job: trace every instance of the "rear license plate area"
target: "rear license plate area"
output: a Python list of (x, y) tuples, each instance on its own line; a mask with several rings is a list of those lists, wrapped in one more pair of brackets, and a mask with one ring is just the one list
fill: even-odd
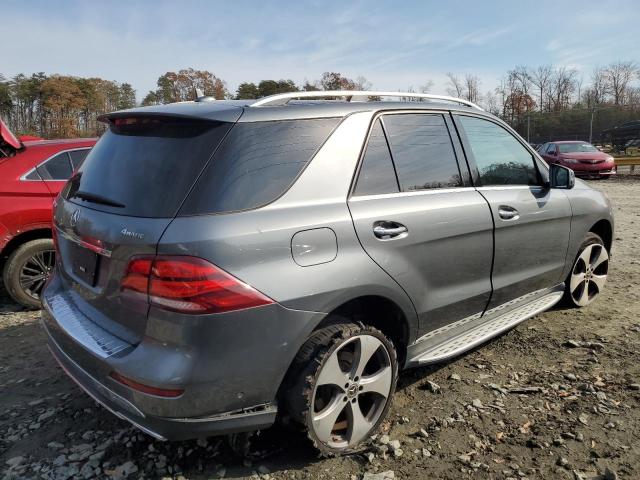
[(92, 287), (95, 286), (96, 275), (99, 259), (98, 254), (90, 250), (79, 245), (72, 245), (72, 270), (75, 275), (84, 282)]

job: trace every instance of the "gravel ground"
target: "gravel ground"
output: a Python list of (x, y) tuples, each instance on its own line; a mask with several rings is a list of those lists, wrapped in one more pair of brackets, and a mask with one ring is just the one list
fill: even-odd
[(280, 425), (260, 434), (252, 443), (250, 457), (237, 456), (224, 438), (174, 443), (154, 441), (98, 406), (62, 373), (48, 352), (36, 312), (22, 311), (0, 291), (0, 478), (251, 478), (308, 478), (387, 479), (391, 478), (592, 479), (640, 479), (640, 289), (640, 258), (637, 247), (640, 236), (640, 179), (619, 178), (591, 184), (609, 194), (615, 204), (616, 226), (614, 253), (607, 289), (599, 300), (584, 310), (555, 310), (541, 314), (497, 339), (449, 363), (402, 373), (389, 420), (369, 453), (342, 458), (318, 459), (301, 432)]

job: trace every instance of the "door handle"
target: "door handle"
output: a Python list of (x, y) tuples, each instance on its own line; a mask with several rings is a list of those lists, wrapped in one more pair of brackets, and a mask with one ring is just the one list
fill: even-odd
[(501, 205), (498, 209), (498, 213), (501, 219), (506, 220), (516, 220), (520, 217), (519, 212), (515, 208), (505, 205)]
[(403, 225), (396, 222), (383, 221), (379, 221), (374, 223), (373, 232), (375, 236), (379, 239), (384, 240), (389, 240), (394, 238), (403, 237), (408, 233), (407, 227)]

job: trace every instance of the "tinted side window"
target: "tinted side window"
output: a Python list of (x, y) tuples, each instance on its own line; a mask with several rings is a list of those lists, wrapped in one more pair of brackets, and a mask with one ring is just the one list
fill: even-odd
[(537, 171), (532, 154), (510, 133), (500, 126), (490, 121), (474, 117), (458, 116), (466, 134), (479, 171), (481, 184), (486, 186), (491, 185), (535, 185), (539, 184)]
[(425, 189), (455, 187), (462, 186), (462, 181), (448, 129), (442, 115), (438, 114), (399, 114), (383, 116), (383, 122), (387, 135), (401, 190), (405, 192)]
[(554, 153), (556, 151), (556, 147), (555, 144), (549, 144), (547, 148), (546, 153)]
[(68, 180), (72, 173), (72, 167), (67, 152), (62, 152), (52, 158), (42, 165), (40, 165), (37, 169), (43, 180)]
[(68, 153), (70, 157), (72, 165), (74, 171), (78, 169), (88, 154), (90, 149), (83, 149), (81, 150), (75, 150)]
[(323, 118), (319, 119), (239, 123), (234, 126), (199, 179), (180, 212), (181, 215), (190, 215), (245, 210), (267, 205), (285, 192), (312, 158), (338, 122), (339, 118)]
[(383, 129), (379, 118), (372, 128), (371, 133), (366, 148), (354, 193), (354, 195), (370, 195), (390, 193), (397, 193), (399, 189), (389, 149)]
[(24, 177), (27, 180), (42, 180), (42, 179), (38, 173), (37, 169), (34, 170)]

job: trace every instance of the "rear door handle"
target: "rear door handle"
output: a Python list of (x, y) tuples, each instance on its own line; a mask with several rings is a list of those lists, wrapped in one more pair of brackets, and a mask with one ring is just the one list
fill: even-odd
[(405, 237), (408, 232), (407, 227), (399, 223), (390, 221), (379, 221), (374, 223), (373, 232), (375, 236), (379, 239), (384, 240), (388, 240), (400, 237)]
[(501, 205), (498, 209), (498, 213), (501, 219), (506, 220), (516, 220), (520, 217), (519, 212), (515, 208), (505, 205)]

